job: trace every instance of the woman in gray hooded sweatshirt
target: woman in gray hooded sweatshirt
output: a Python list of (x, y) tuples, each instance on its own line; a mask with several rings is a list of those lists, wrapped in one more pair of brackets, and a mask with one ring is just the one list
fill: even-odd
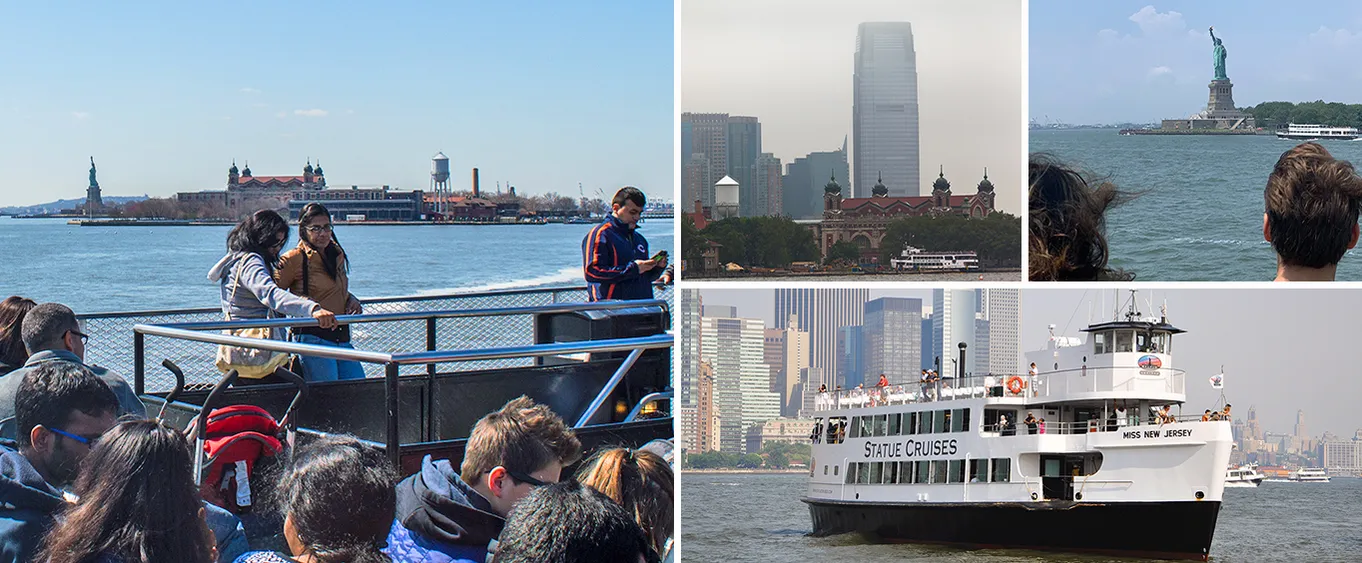
[[(221, 304), (224, 313), (229, 320), (259, 319), (274, 317), (313, 317), (323, 329), (333, 328), (337, 325), (335, 315), (312, 300), (295, 295), (277, 285), (272, 275), (281, 251), (287, 243), (289, 235), (289, 224), (274, 210), (260, 210), (236, 225), (227, 237), (228, 253), (209, 272), (208, 279), (219, 283)], [(272, 339), (284, 340), (283, 329), (273, 329)]]

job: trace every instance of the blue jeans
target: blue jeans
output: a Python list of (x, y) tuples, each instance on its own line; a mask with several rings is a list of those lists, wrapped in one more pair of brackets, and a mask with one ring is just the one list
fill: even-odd
[[(301, 356), (304, 369), (303, 378), (310, 382), (318, 382), (357, 379), (365, 379), (365, 373), (360, 363), (355, 361), (306, 356)], [(332, 342), (310, 334), (293, 334), (294, 341), (301, 343), (354, 349), (350, 343), (340, 343)]]

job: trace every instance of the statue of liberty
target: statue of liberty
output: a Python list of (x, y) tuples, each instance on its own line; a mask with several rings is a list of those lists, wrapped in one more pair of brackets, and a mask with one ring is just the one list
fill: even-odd
[(1226, 62), (1227, 52), (1220, 39), (1214, 36), (1213, 26), (1209, 28), (1214, 46), (1213, 52), (1215, 75), (1214, 80), (1228, 80), (1226, 73)]

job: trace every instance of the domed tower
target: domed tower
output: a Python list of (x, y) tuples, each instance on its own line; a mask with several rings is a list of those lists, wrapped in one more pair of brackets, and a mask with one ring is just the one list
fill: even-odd
[(835, 181), (835, 173), (830, 177), (830, 181), (825, 186), (825, 214), (831, 213), (836, 214), (841, 212), (842, 206), (842, 187)]
[(888, 189), (882, 182), (882, 173), (880, 173), (877, 179), (877, 182), (872, 189), (872, 197), (880, 198), (887, 197), (888, 193)]
[[(240, 176), (239, 171), (233, 158), (232, 165), (229, 169), (229, 178), (228, 185), (236, 185), (238, 182)], [(249, 176), (249, 171), (246, 175)]]
[(303, 170), (304, 183), (312, 183), (314, 170), (309, 158), (306, 165)]
[(251, 177), (252, 173), (249, 167), (249, 165), (248, 161), (246, 161), (244, 169), (242, 171), (242, 176), (247, 177)]
[(977, 185), (977, 199), (991, 212), (994, 207), (994, 200), (995, 196), (993, 183), (988, 179), (986, 166), (985, 166), (983, 180)]
[(321, 187), (325, 187), (325, 182), (324, 173), (319, 160), (316, 166), (313, 171), (315, 179), (314, 181)]
[(939, 177), (933, 184), (933, 190), (932, 194), (934, 207), (941, 208), (949, 208), (951, 195), (950, 186), (950, 182), (944, 178), (944, 166), (942, 166), (939, 173)]

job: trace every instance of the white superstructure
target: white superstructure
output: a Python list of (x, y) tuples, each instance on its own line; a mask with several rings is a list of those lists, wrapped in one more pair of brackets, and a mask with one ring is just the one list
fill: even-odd
[(1287, 128), (1277, 130), (1276, 134), (1279, 138), (1296, 140), (1325, 139), (1352, 140), (1360, 136), (1358, 128), (1348, 127), (1335, 127), (1313, 124), (1294, 124), (1288, 124)]
[(1263, 475), (1257, 472), (1255, 463), (1238, 467), (1228, 467), (1226, 473), (1225, 486), (1228, 487), (1245, 488), (1258, 487), (1264, 479)]
[(963, 271), (980, 269), (976, 251), (960, 251), (930, 252), (908, 245), (899, 257), (891, 259), (892, 267), (898, 270), (947, 271)]

